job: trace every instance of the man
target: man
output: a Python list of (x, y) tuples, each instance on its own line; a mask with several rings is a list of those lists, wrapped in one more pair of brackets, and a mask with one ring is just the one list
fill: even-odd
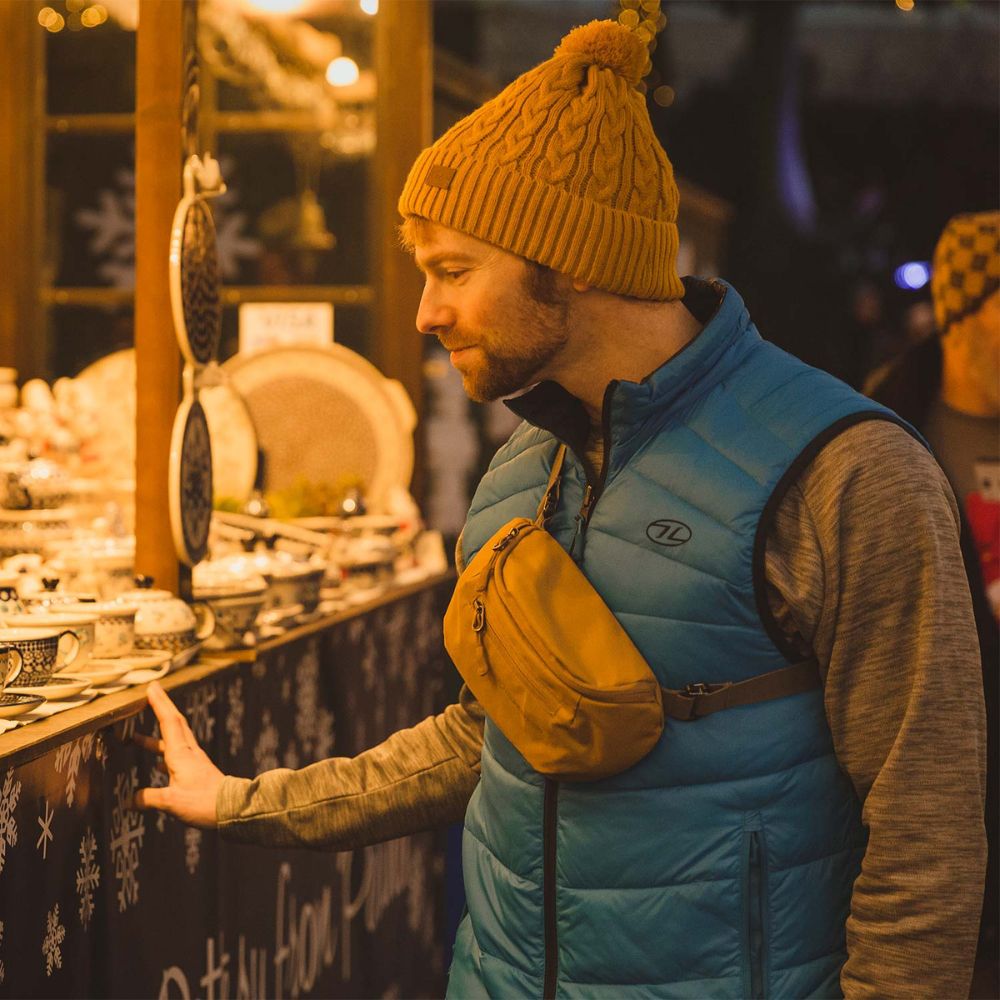
[[(139, 792), (138, 806), (163, 808), (238, 841), (346, 849), (465, 817), (463, 860), (468, 911), (458, 931), (449, 982), (450, 996), (960, 996), (968, 989), (983, 871), (983, 720), (972, 616), (958, 548), (955, 500), (923, 444), (893, 414), (760, 340), (735, 290), (722, 282), (677, 279), (677, 192), (669, 162), (653, 136), (639, 84), (647, 52), (634, 35), (612, 22), (595, 22), (571, 32), (551, 57), (455, 126), (417, 159), (400, 200), (404, 234), (426, 279), (416, 325), (443, 342), (474, 399), (520, 394), (508, 404), (524, 418), (479, 484), (459, 547), (461, 566), (511, 517), (535, 514), (560, 440), (569, 446), (558, 509), (548, 523), (666, 687), (749, 679), (815, 656), (823, 688), (666, 725), (661, 741), (636, 767), (597, 782), (554, 782), (535, 773), (464, 688), (460, 703), (358, 756), (244, 779), (223, 776), (197, 748), (185, 721), (159, 689), (149, 689), (165, 738), (145, 744), (165, 754), (171, 785)], [(687, 529), (664, 545), (656, 524), (681, 520)]]
[(947, 475), (958, 498), (963, 519), (962, 546), (979, 637), (988, 725), (988, 762), (986, 806), (989, 857), (975, 986), (979, 996), (1000, 996), (1000, 969), (998, 965), (998, 909), (1000, 905), (997, 864), (998, 814), (1000, 695), (1000, 211), (957, 215), (945, 226), (934, 251), (931, 287), (938, 336), (919, 343), (896, 361), (872, 391), (873, 398), (895, 409), (924, 434)]

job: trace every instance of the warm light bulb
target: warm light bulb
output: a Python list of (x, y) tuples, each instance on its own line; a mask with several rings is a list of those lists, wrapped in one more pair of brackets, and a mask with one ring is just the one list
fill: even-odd
[(904, 12), (908, 12), (914, 9), (915, 4), (915, 0), (895, 0), (897, 8)]
[(371, 16), (378, 14), (379, 4), (379, 0), (359, 0), (360, 7), (363, 12)]
[(347, 57), (338, 57), (329, 64), (326, 73), (326, 79), (332, 86), (349, 86), (357, 82), (359, 78), (359, 68), (353, 60)]
[(304, 6), (305, 0), (244, 0), (249, 6), (259, 11), (270, 14), (289, 14), (294, 12)]

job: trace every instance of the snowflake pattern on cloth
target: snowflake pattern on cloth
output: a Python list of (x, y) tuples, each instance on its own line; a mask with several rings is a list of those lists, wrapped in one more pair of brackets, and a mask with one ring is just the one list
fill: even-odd
[(243, 723), (245, 712), (242, 690), (243, 683), (242, 678), (238, 678), (228, 687), (227, 696), (229, 709), (226, 718), (225, 727), (229, 742), (229, 752), (231, 756), (235, 756), (244, 744), (243, 729)]
[(95, 734), (91, 733), (62, 746), (56, 751), (54, 765), (57, 772), (66, 772), (66, 801), (68, 806), (73, 806), (78, 775), (82, 764), (90, 760), (95, 747)]
[(214, 732), (215, 720), (211, 707), (216, 699), (216, 693), (212, 684), (206, 684), (197, 689), (187, 697), (185, 712), (190, 726), (199, 744), (205, 746), (210, 743)]
[(256, 766), (256, 775), (271, 769), (277, 768), (279, 763), (277, 755), (279, 743), (279, 734), (271, 719), (270, 710), (264, 709), (260, 733), (253, 753)]
[(196, 828), (188, 827), (185, 832), (185, 864), (190, 875), (193, 875), (196, 871), (200, 861), (200, 849), (203, 837), (202, 831)]
[[(304, 758), (311, 761), (328, 757), (334, 744), (334, 715), (320, 705), (319, 679), (320, 671), (318, 645), (315, 640), (308, 644), (295, 672), (296, 699), (295, 733)], [(297, 763), (285, 766), (297, 767)]]
[(115, 876), (119, 883), (118, 896), (119, 912), (124, 912), (129, 905), (137, 903), (139, 894), (139, 882), (137, 876), (139, 865), (139, 852), (145, 832), (144, 816), (131, 808), (138, 784), (137, 769), (134, 765), (128, 774), (124, 773), (118, 775), (115, 784), (115, 803), (112, 813), (112, 833), (111, 850), (115, 868)]
[(100, 868), (96, 861), (96, 837), (88, 826), (81, 841), (79, 850), (81, 861), (81, 867), (76, 870), (76, 888), (80, 902), (79, 909), (79, 915), (82, 927), (86, 930), (94, 911), (94, 893), (100, 882)]
[(21, 791), (21, 780), (15, 780), (13, 769), (8, 769), (0, 794), (0, 873), (6, 861), (7, 848), (16, 845), (18, 837), (18, 829), (14, 813)]
[(47, 915), (47, 927), (41, 950), (46, 963), (46, 976), (51, 976), (53, 968), (62, 968), (61, 946), (66, 936), (66, 930), (59, 920), (59, 904), (57, 903)]
[(40, 815), (37, 821), (41, 829), (38, 839), (35, 846), (42, 851), (43, 860), (47, 860), (47, 852), (48, 844), (54, 840), (51, 827), (55, 815), (53, 811), (46, 800), (44, 802), (44, 816)]

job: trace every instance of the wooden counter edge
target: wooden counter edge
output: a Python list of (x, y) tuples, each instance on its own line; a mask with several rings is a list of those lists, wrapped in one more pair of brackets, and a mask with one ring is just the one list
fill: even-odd
[[(40, 756), (73, 739), (112, 725), (141, 711), (147, 705), (146, 684), (139, 684), (115, 693), (100, 696), (81, 706), (0, 735), (0, 767), (16, 767)], [(288, 644), (447, 581), (455, 575), (452, 570), (409, 584), (391, 588), (369, 601), (352, 608), (345, 609), (290, 630), (281, 636), (265, 641), (254, 649), (207, 653), (192, 664), (164, 676), (159, 683), (168, 691), (201, 681), (240, 663), (253, 662), (259, 654)]]

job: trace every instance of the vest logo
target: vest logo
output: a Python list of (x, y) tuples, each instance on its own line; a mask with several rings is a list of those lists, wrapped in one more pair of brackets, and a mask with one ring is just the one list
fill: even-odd
[(661, 519), (648, 524), (646, 531), (647, 537), (656, 544), (669, 547), (678, 546), (685, 543), (691, 539), (692, 533), (690, 527), (683, 522), (671, 519)]

